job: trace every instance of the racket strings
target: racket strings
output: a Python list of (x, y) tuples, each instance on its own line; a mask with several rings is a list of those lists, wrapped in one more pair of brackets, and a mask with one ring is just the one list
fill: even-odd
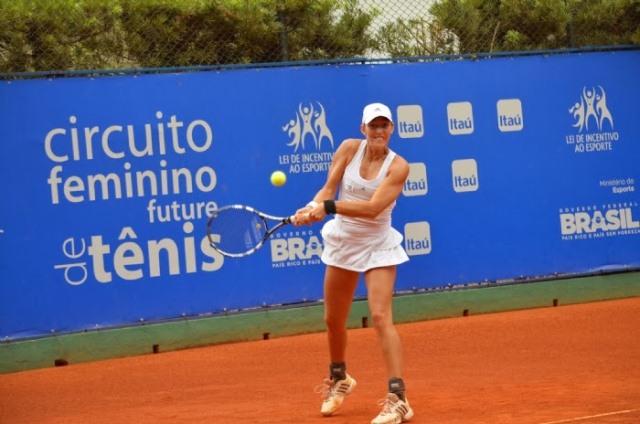
[(227, 209), (219, 212), (211, 221), (209, 225), (209, 231), (212, 237), (214, 243), (219, 250), (232, 254), (239, 254), (247, 252), (259, 246), (264, 239), (268, 229), (265, 220), (255, 213), (244, 209)]

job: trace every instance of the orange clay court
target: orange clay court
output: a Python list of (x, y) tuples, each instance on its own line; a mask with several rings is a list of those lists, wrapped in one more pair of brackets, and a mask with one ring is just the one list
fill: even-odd
[[(627, 299), (401, 324), (398, 328), (404, 344), (408, 398), (415, 412), (414, 423), (462, 424), (500, 423), (547, 424), (573, 423), (596, 424), (640, 423), (640, 298)], [(376, 401), (385, 395), (386, 379), (373, 328), (363, 328), (349, 331), (348, 370), (358, 381), (358, 386), (334, 416), (325, 419), (319, 412), (321, 400), (314, 390), (326, 373), (327, 361), (324, 333), (209, 347), (0, 375), (0, 424), (32, 424), (261, 423), (338, 424), (367, 423), (380, 412)]]

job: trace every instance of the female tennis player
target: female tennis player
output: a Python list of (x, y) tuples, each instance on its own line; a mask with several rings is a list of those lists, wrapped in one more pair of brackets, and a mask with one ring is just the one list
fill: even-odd
[[(401, 341), (393, 323), (392, 304), (397, 265), (409, 260), (402, 246), (403, 236), (391, 226), (392, 211), (410, 172), (407, 161), (389, 149), (388, 145), (395, 128), (390, 109), (380, 102), (365, 106), (360, 129), (365, 138), (344, 140), (335, 153), (324, 185), (309, 204), (297, 211), (293, 221), (297, 225), (305, 225), (323, 221), (327, 215), (336, 214), (321, 228), (325, 247), (321, 259), (326, 265), (324, 284), (324, 302), (330, 361), (329, 376), (319, 388), (323, 396), (321, 413), (326, 416), (333, 414), (341, 405), (344, 399), (356, 387), (356, 380), (346, 372), (347, 320), (360, 273), (364, 273), (370, 314), (380, 345), (388, 377), (388, 392), (382, 403), (382, 411), (370, 423), (375, 424), (399, 423), (413, 418), (413, 412), (405, 394)], [(339, 197), (335, 199), (339, 187)]]

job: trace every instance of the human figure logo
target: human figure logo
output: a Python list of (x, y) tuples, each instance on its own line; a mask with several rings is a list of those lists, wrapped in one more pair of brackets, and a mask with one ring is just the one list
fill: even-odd
[(606, 121), (610, 130), (614, 129), (613, 119), (612, 115), (607, 106), (606, 91), (599, 85), (598, 88), (587, 89), (587, 87), (583, 87), (582, 94), (577, 102), (569, 108), (569, 113), (571, 113), (575, 120), (573, 127), (577, 127), (579, 132), (590, 131), (589, 125), (591, 124), (591, 130), (594, 131), (594, 124), (599, 132), (604, 131), (604, 125)]
[(296, 153), (299, 148), (305, 151), (309, 138), (316, 150), (321, 150), (323, 141), (326, 139), (333, 149), (334, 145), (333, 136), (327, 124), (326, 111), (321, 103), (315, 101), (315, 104), (311, 103), (306, 104), (300, 103), (294, 118), (289, 120), (282, 129), (290, 138), (288, 146), (293, 146)]
[(327, 124), (327, 114), (322, 104), (318, 102), (299, 103), (295, 116), (280, 129), (290, 137), (287, 146), (293, 147), (293, 152), (278, 154), (278, 167), (288, 174), (327, 172), (333, 158), (334, 142), (332, 133)]
[(565, 143), (573, 146), (575, 153), (604, 152), (613, 150), (614, 144), (620, 140), (620, 136), (618, 132), (614, 130), (614, 121), (613, 116), (607, 104), (607, 95), (603, 87), (598, 85), (597, 87), (583, 87), (582, 92), (579, 98), (568, 110), (568, 112), (574, 120), (572, 125), (578, 132), (565, 135)]

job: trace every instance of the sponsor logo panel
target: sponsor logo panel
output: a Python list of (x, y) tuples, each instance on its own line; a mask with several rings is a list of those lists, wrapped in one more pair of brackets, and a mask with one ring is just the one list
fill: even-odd
[(449, 133), (452, 135), (463, 135), (472, 134), (474, 131), (474, 121), (472, 104), (469, 102), (452, 102), (447, 105), (447, 112)]
[(419, 105), (402, 105), (397, 108), (396, 128), (400, 138), (419, 138), (424, 136), (424, 128), (422, 107)]
[(323, 245), (320, 233), (315, 231), (315, 229), (307, 229), (301, 228), (298, 229), (276, 233), (269, 241), (272, 268), (284, 268), (311, 265), (317, 265), (321, 263), (320, 259), (322, 254)]
[(573, 147), (575, 154), (588, 153), (599, 153), (612, 151), (621, 139), (620, 135), (614, 128), (614, 119), (613, 114), (607, 102), (607, 94), (604, 88), (600, 85), (589, 87), (585, 86), (575, 102), (568, 108), (568, 112), (573, 121), (574, 131), (565, 135), (565, 143)]
[(462, 192), (468, 192), (477, 191), (479, 187), (478, 171), (477, 162), (473, 159), (462, 159), (452, 161), (452, 182), (454, 191), (459, 193)]
[(431, 241), (431, 237), (430, 224), (424, 220), (420, 222), (411, 222), (405, 224), (404, 229), (405, 250), (409, 256), (424, 255), (429, 254), (432, 248)]
[(420, 162), (418, 163), (411, 163), (410, 168), (409, 175), (403, 187), (403, 195), (409, 197), (426, 195), (428, 191), (427, 171), (425, 163)]
[(333, 134), (328, 124), (328, 115), (322, 103), (316, 101), (307, 103), (300, 103), (288, 121), (282, 125), (281, 130), (288, 137), (287, 144), (292, 150), (287, 154), (280, 154), (278, 158), (278, 167), (288, 174), (311, 173), (324, 173), (328, 171), (333, 155), (334, 147), (334, 139)]
[(627, 202), (617, 202), (605, 204), (584, 205), (560, 208), (558, 212), (559, 220), (560, 235), (563, 241), (582, 240), (610, 237), (617, 237), (635, 235), (640, 235), (640, 212), (637, 200)]
[(520, 131), (524, 128), (522, 106), (520, 99), (502, 99), (497, 102), (497, 109), (498, 127), (501, 132), (509, 132)]

